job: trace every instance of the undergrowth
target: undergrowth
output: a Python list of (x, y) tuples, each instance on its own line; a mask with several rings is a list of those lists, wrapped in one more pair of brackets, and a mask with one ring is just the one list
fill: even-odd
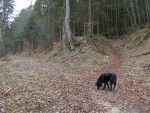
[(99, 52), (103, 54), (108, 54), (109, 52), (109, 47), (108, 46), (106, 37), (97, 35), (95, 35), (92, 37), (87, 38), (89, 43), (95, 48), (97, 52)]
[(150, 38), (150, 32), (146, 29), (148, 28), (143, 28), (145, 29), (140, 29), (135, 32), (134, 32), (130, 34), (128, 39), (125, 45), (126, 50), (127, 49), (131, 49), (139, 46), (142, 45), (143, 42), (149, 38)]

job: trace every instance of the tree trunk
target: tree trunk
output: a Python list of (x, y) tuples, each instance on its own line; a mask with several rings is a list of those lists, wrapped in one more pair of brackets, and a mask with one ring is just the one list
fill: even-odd
[(91, 6), (92, 2), (91, 4), (92, 0), (89, 0), (88, 9), (89, 9), (89, 13), (88, 18), (89, 16), (88, 21), (89, 21), (88, 24), (88, 35), (91, 36), (92, 36), (92, 10)]
[(130, 12), (126, 2), (126, 0), (124, 0), (124, 3), (128, 14), (130, 19), (132, 28), (134, 28), (133, 20), (132, 19), (132, 15), (131, 17)]
[(7, 0), (3, 0), (3, 2), (2, 6), (3, 4), (2, 9), (2, 28), (1, 33), (3, 34), (1, 34), (4, 46), (4, 50), (5, 48), (4, 53), (5, 57), (7, 54), (7, 39), (6, 35), (7, 21), (7, 10), (6, 12), (7, 8)]
[(65, 40), (68, 40), (70, 48), (72, 49), (70, 50), (74, 50), (74, 47), (71, 41), (72, 37), (71, 39), (71, 34), (70, 23), (69, 25), (70, 21), (70, 4), (69, 0), (65, 0), (65, 17), (63, 27), (63, 44), (64, 46), (62, 47), (66, 47)]
[(118, 28), (118, 23), (119, 19), (118, 21), (119, 13), (118, 0), (116, 2), (116, 35), (118, 36), (119, 35)]
[(150, 12), (149, 4), (147, 0), (145, 0), (146, 11), (147, 15), (147, 21), (148, 25), (150, 22), (149, 18), (150, 20), (150, 15), (149, 10)]
[(97, 34), (99, 35), (100, 34), (99, 21), (99, 5), (97, 0), (97, 5), (96, 6), (97, 12), (96, 10), (97, 14)]
[(134, 26), (137, 26), (136, 16), (134, 6), (133, 0), (130, 0), (132, 10), (134, 23)]
[(138, 0), (135, 1), (136, 5), (136, 9), (138, 18), (138, 24), (141, 25), (140, 13), (139, 12)]

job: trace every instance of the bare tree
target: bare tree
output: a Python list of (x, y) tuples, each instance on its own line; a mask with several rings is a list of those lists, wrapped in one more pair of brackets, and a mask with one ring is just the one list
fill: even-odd
[(89, 0), (88, 9), (89, 9), (89, 13), (88, 17), (89, 15), (88, 22), (89, 20), (88, 25), (88, 35), (90, 35), (91, 37), (92, 33), (92, 7), (91, 9), (92, 0)]
[(68, 40), (70, 48), (72, 49), (70, 50), (74, 50), (74, 47), (71, 41), (72, 40), (71, 37), (72, 39), (71, 35), (70, 22), (70, 1), (69, 0), (65, 0), (65, 17), (63, 25), (63, 46), (65, 47), (66, 46), (65, 41), (66, 40)]
[(7, 34), (8, 30), (8, 28), (10, 16), (12, 13), (13, 12), (14, 0), (2, 0), (2, 23), (1, 30), (2, 28), (1, 33), (1, 34), (4, 46), (5, 50), (5, 56), (7, 54), (8, 48), (8, 43), (7, 36), (8, 32)]

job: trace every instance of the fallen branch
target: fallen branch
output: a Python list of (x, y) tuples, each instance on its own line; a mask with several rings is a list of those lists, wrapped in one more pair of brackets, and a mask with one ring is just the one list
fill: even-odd
[(0, 91), (0, 95), (6, 96), (10, 95), (8, 94), (14, 89), (10, 88), (12, 89), (8, 89), (8, 90), (4, 92), (5, 91), (1, 92)]
[(149, 52), (146, 52), (139, 55), (131, 56), (134, 57), (138, 57), (150, 54), (150, 50)]

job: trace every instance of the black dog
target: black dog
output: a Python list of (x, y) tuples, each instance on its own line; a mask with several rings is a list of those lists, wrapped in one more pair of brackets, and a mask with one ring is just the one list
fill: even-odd
[(113, 90), (116, 86), (117, 78), (116, 74), (112, 73), (105, 73), (101, 74), (96, 83), (97, 89), (101, 89), (100, 88), (104, 82), (104, 86), (103, 88), (104, 90), (107, 84), (108, 89), (112, 90), (112, 85), (114, 85)]

